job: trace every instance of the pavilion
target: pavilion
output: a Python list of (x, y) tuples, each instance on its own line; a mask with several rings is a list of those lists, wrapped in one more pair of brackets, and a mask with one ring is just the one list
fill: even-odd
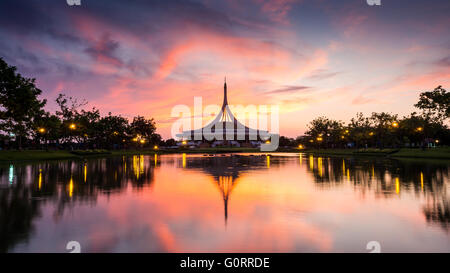
[(220, 111), (213, 121), (202, 128), (184, 131), (176, 136), (184, 140), (192, 140), (204, 142), (218, 141), (224, 144), (237, 143), (243, 143), (249, 145), (256, 145), (269, 139), (270, 139), (271, 135), (268, 131), (249, 128), (237, 120), (229, 108), (227, 97), (227, 87), (226, 80), (225, 78), (224, 87), (224, 93), (222, 106)]

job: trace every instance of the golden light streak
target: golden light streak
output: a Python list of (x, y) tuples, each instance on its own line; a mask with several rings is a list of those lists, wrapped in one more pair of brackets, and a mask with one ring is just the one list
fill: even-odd
[(42, 169), (39, 170), (38, 187), (40, 191), (41, 188), (42, 186)]
[(395, 178), (395, 184), (396, 190), (396, 194), (399, 194), (400, 192), (400, 187), (399, 178)]
[(309, 160), (310, 170), (313, 171), (314, 167), (314, 159), (312, 155), (310, 155)]
[(157, 165), (157, 155), (155, 152), (154, 157), (154, 164), (156, 168)]
[(420, 174), (421, 187), (422, 193), (424, 190), (424, 179), (422, 171)]
[(87, 164), (84, 164), (84, 182), (88, 181), (87, 180)]
[(73, 178), (71, 176), (69, 184), (69, 197), (72, 197), (73, 195), (74, 186), (73, 182)]
[(182, 156), (182, 167), (185, 168), (186, 168), (186, 153), (183, 153)]
[(270, 168), (270, 156), (268, 155), (266, 155), (267, 168)]
[(323, 176), (322, 163), (322, 159), (320, 156), (318, 159), (318, 168), (319, 176), (321, 177)]

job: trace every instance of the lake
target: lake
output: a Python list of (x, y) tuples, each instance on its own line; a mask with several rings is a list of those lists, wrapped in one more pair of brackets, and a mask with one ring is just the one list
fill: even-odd
[(370, 241), (378, 241), (382, 252), (450, 252), (450, 162), (426, 160), (400, 160), (366, 157), (320, 157), (303, 154), (229, 154), (212, 156), (189, 154), (171, 155), (143, 155), (112, 157), (79, 161), (54, 161), (0, 165), (0, 252), (68, 252), (65, 245), (70, 241), (80, 242), (82, 252), (370, 252), (365, 248)]

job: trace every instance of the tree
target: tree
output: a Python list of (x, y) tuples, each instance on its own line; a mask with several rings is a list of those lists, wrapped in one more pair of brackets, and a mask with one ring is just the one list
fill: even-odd
[(377, 113), (374, 112), (370, 118), (370, 122), (371, 121), (374, 128), (374, 133), (376, 137), (377, 141), (377, 146), (382, 149), (387, 145), (394, 146), (398, 144), (398, 140), (396, 137), (396, 133), (398, 126), (397, 115), (393, 115), (385, 112)]
[(148, 119), (146, 119), (142, 116), (136, 116), (138, 117), (134, 117), (132, 122), (130, 125), (130, 130), (133, 136), (134, 137), (139, 136), (147, 141), (150, 141), (152, 136), (155, 132), (156, 128), (156, 125), (153, 119), (154, 118)]
[(18, 140), (19, 149), (22, 149), (22, 139), (30, 135), (35, 120), (44, 114), (43, 108), (46, 103), (46, 100), (39, 100), (38, 96), (43, 92), (35, 86), (35, 79), (24, 78), (22, 75), (16, 72), (16, 67), (10, 66), (0, 57), (0, 120), (1, 128), (7, 132), (15, 134)]
[(425, 116), (430, 118), (436, 121), (441, 122), (450, 117), (450, 94), (446, 90), (441, 87), (443, 86), (439, 86), (432, 91), (429, 91), (421, 93), (418, 103), (414, 105), (416, 107), (422, 110)]
[(341, 141), (341, 137), (344, 131), (344, 123), (341, 121), (332, 120), (325, 117), (320, 117), (315, 119), (308, 124), (308, 130), (305, 134), (310, 137), (310, 143), (316, 143), (315, 146), (328, 146), (331, 144), (337, 143)]
[(359, 147), (364, 144), (368, 144), (375, 145), (375, 140), (374, 142), (375, 134), (372, 124), (373, 119), (364, 116), (363, 113), (357, 113), (356, 117), (351, 119), (348, 129), (344, 132), (343, 139), (347, 139), (355, 142), (356, 147)]
[(96, 128), (96, 143), (102, 146), (109, 148), (113, 144), (117, 145), (120, 143), (127, 142), (129, 139), (129, 135), (128, 128), (129, 124), (127, 119), (120, 116), (115, 116), (110, 113), (106, 117), (102, 117), (98, 122)]

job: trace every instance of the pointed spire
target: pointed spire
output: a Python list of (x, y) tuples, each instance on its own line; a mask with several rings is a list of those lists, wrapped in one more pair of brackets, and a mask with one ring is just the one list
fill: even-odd
[(228, 106), (227, 95), (227, 91), (226, 76), (224, 79), (224, 97), (222, 109), (223, 107), (224, 109), (227, 104)]

